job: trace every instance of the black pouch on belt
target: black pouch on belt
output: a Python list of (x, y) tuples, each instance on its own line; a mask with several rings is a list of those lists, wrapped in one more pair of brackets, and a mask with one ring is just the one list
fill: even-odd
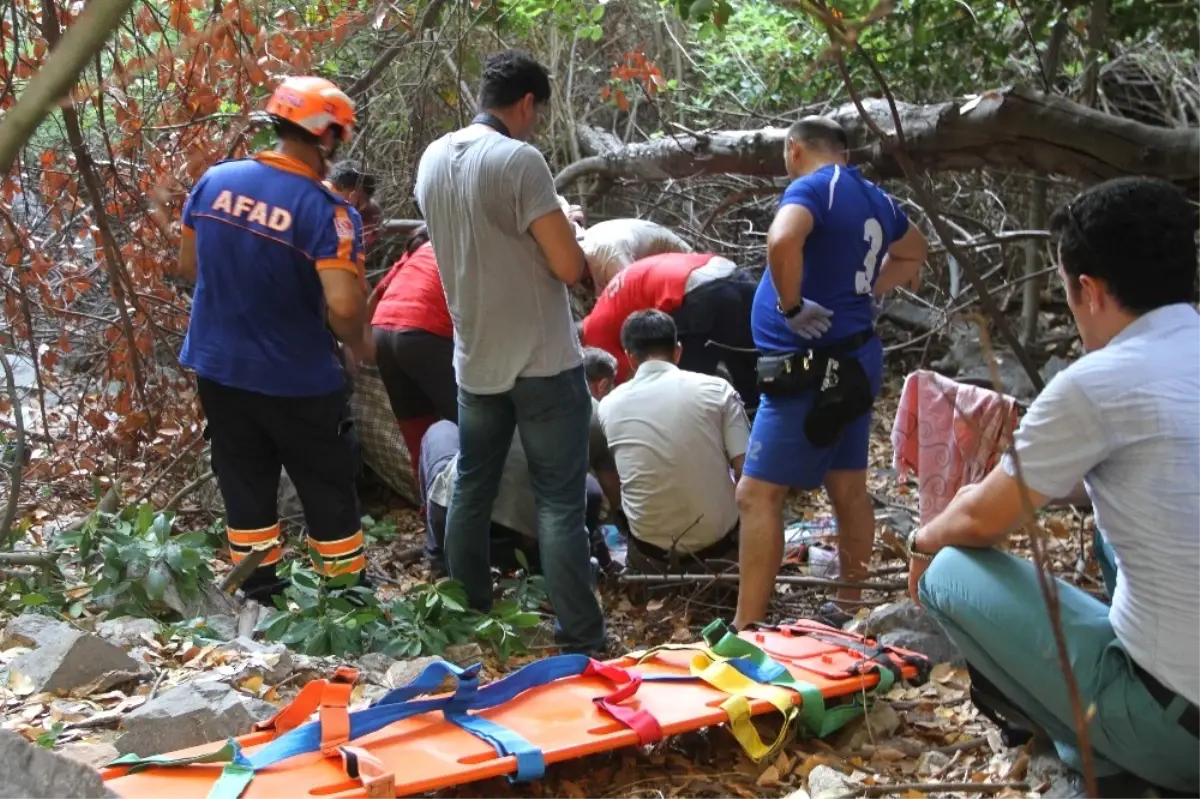
[(819, 377), (819, 364), (810, 351), (806, 354), (794, 353), (759, 357), (756, 364), (757, 376), (757, 387), (764, 395), (777, 397), (790, 396), (817, 387)]
[(824, 448), (834, 444), (849, 424), (872, 409), (874, 398), (870, 383), (864, 368), (857, 359), (828, 357), (820, 359), (823, 370), (820, 380), (818, 395), (805, 420), (804, 433), (815, 447)]

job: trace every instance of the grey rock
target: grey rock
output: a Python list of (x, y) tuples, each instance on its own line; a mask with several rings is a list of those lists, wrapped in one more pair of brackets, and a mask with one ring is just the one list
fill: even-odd
[(57, 699), (50, 702), (50, 710), (53, 717), (56, 721), (75, 722), (95, 715), (96, 710), (91, 703), (80, 701)]
[(1073, 362), (1069, 360), (1055, 355), (1049, 358), (1040, 371), (1043, 378), (1047, 383), (1052, 379), (1060, 372), (1067, 368)]
[(941, 771), (949, 765), (951, 760), (950, 756), (936, 750), (930, 750), (921, 753), (918, 757), (918, 774), (925, 776)]
[(931, 664), (948, 663), (958, 668), (967, 665), (961, 653), (942, 632), (931, 633), (929, 632), (899, 629), (884, 634), (877, 639), (881, 644), (905, 649), (925, 655)]
[(203, 619), (203, 625), (207, 634), (214, 639), (225, 641), (231, 641), (238, 637), (238, 618), (228, 614), (215, 614)]
[(0, 635), (0, 650), (16, 647), (36, 648), (49, 643), (74, 628), (64, 622), (40, 614), (26, 613), (11, 620)]
[(234, 651), (244, 653), (251, 656), (248, 660), (249, 670), (254, 671), (262, 676), (263, 680), (269, 683), (277, 683), (290, 676), (294, 668), (292, 655), (285, 645), (260, 643), (245, 637), (238, 637), (220, 649), (224, 651)]
[(20, 656), (9, 665), (10, 686), (19, 677), (29, 680), (35, 692), (65, 693), (75, 695), (85, 695), (106, 690), (138, 679), (143, 673), (143, 666), (115, 645), (95, 635), (68, 628), (56, 632), (49, 642)]
[(850, 736), (848, 744), (849, 750), (854, 751), (858, 750), (868, 743), (884, 740), (892, 736), (900, 726), (901, 720), (889, 702), (876, 702), (865, 716), (857, 724)]
[(395, 661), (395, 659), (382, 653), (374, 652), (363, 655), (359, 660), (359, 667), (364, 671), (370, 673), (386, 674), (387, 671)]
[(104, 783), (99, 774), (94, 768), (31, 743), (13, 732), (0, 730), (0, 788), (0, 799), (98, 799), (117, 796)]
[(161, 603), (184, 619), (201, 617), (206, 618), (218, 615), (236, 615), (239, 609), (234, 601), (213, 584), (201, 585), (198, 591), (185, 597), (180, 593), (174, 581), (169, 581)]
[(855, 790), (842, 773), (831, 767), (823, 764), (813, 768), (808, 777), (807, 789), (811, 799), (843, 799), (854, 795)]
[(147, 642), (143, 635), (154, 637), (160, 632), (160, 624), (151, 618), (120, 617), (101, 622), (96, 629), (96, 634), (123, 648), (127, 649), (137, 646), (144, 646)]
[(57, 750), (59, 754), (72, 760), (97, 769), (102, 768), (120, 756), (118, 750), (109, 743), (87, 743), (80, 741), (65, 744)]
[[(972, 325), (953, 324), (949, 336), (951, 343), (947, 355), (942, 359), (931, 364), (934, 369), (948, 375), (961, 382), (994, 389), (989, 360), (978, 335), (978, 329)], [(1012, 352), (993, 341), (993, 354), (1001, 384), (999, 391), (1022, 400), (1030, 399), (1035, 393), (1032, 382)]]
[(417, 677), (428, 665), (444, 660), (436, 656), (427, 656), (404, 661), (395, 661), (387, 671), (384, 680), (385, 686), (393, 689), (406, 685)]
[(480, 661), (483, 657), (483, 650), (479, 644), (473, 642), (464, 644), (448, 646), (445, 651), (445, 659), (462, 666), (471, 665)]
[(908, 598), (897, 602), (885, 604), (876, 608), (864, 619), (855, 623), (852, 630), (868, 637), (877, 637), (894, 630), (905, 629), (926, 632), (940, 632), (940, 628), (936, 621), (922, 608)]
[(122, 722), (123, 733), (114, 744), (121, 754), (135, 753), (144, 757), (190, 747), (248, 733), (255, 722), (266, 720), (278, 711), (273, 705), (243, 694), (224, 684), (215, 682), (184, 683), (164, 693), (130, 713)]

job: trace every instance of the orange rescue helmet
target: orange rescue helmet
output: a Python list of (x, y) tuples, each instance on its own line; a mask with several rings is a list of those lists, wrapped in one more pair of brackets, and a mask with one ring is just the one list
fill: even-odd
[(287, 77), (274, 91), (266, 106), (266, 114), (273, 118), (289, 122), (319, 137), (331, 126), (338, 126), (342, 142), (351, 139), (356, 121), (354, 102), (332, 82), (323, 78), (308, 76)]

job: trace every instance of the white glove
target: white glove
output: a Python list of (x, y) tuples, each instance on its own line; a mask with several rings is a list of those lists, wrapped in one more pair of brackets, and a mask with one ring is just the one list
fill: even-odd
[(785, 317), (788, 327), (799, 336), (804, 339), (810, 339), (819, 338), (831, 328), (833, 313), (824, 307), (810, 300), (801, 298), (801, 310), (790, 318)]

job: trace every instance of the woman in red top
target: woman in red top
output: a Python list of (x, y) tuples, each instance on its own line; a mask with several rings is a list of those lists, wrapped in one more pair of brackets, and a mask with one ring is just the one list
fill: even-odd
[(457, 385), (453, 365), (453, 328), (435, 257), (426, 229), (423, 225), (410, 237), (404, 254), (374, 289), (368, 307), (374, 332), (377, 365), (399, 428), (411, 458), (414, 478), (418, 475), (420, 445), (425, 432), (436, 421), (444, 419), (457, 423)]

